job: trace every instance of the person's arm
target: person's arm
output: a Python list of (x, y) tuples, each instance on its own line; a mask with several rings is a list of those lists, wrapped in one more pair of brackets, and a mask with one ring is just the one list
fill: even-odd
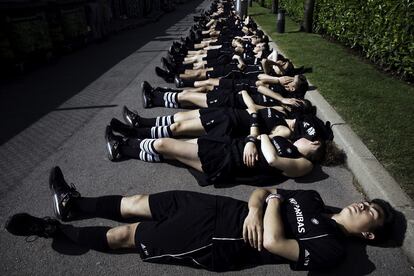
[(283, 104), (297, 106), (299, 106), (302, 101), (300, 99), (292, 98), (286, 98), (282, 97), (279, 93), (273, 91), (269, 88), (265, 86), (259, 86), (258, 88), (258, 92), (262, 94), (278, 101), (282, 103)]
[(237, 61), (238, 63), (238, 65), (237, 65), (240, 70), (244, 70), (246, 67), (246, 66), (243, 60), (239, 55), (235, 54), (236, 55), (233, 55), (232, 59)]
[(256, 188), (252, 193), (249, 198), (248, 205), (249, 212), (244, 221), (243, 228), (243, 237), (244, 241), (249, 243), (252, 247), (258, 249), (260, 252), (263, 247), (263, 208), (265, 200), (268, 195), (272, 193), (276, 193), (276, 189), (262, 188)]
[(287, 158), (278, 156), (275, 148), (270, 140), (268, 135), (263, 134), (260, 135), (261, 143), (261, 149), (264, 156), (269, 165), (282, 171), (283, 171), (283, 174), (289, 177), (299, 177), (305, 175), (311, 171), (313, 167), (313, 163), (303, 157), (299, 158)]
[(246, 90), (242, 90), (238, 93), (242, 95), (243, 102), (244, 102), (248, 109), (254, 112), (256, 112), (258, 108), (257, 107), (253, 100)]
[(283, 222), (281, 218), (281, 210), (282, 198), (274, 197), (269, 199), (263, 221), (263, 226), (264, 230), (263, 235), (263, 247), (268, 251), (273, 254), (280, 256), (292, 261), (298, 261), (299, 257), (299, 245), (297, 241), (293, 239), (288, 239), (285, 237), (284, 228)]

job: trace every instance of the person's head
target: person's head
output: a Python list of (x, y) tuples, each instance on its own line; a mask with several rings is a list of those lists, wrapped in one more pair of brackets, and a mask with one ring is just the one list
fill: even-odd
[(304, 157), (310, 161), (315, 164), (320, 164), (324, 166), (334, 166), (344, 164), (346, 159), (346, 155), (343, 150), (339, 149), (333, 141), (316, 140), (314, 141), (304, 138), (300, 138), (293, 143), (298, 149), (298, 150)]
[(375, 199), (371, 201), (365, 201), (351, 204), (342, 209), (339, 214), (335, 214), (332, 218), (338, 223), (339, 223), (347, 235), (363, 238), (371, 243), (376, 243), (381, 242), (387, 239), (391, 231), (392, 225), (394, 221), (395, 212), (389, 203), (381, 199)]
[(288, 83), (284, 85), (285, 90), (289, 91), (290, 92), (305, 92), (308, 90), (309, 86), (309, 85), (305, 76), (303, 75), (295, 75), (293, 81)]
[(292, 74), (294, 70), (294, 67), (292, 62), (288, 59), (286, 59), (276, 60), (277, 66), (274, 67), (275, 71), (276, 74), (282, 76), (288, 76)]
[(304, 157), (313, 162), (315, 161), (312, 159), (319, 159), (319, 154), (320, 156), (322, 151), (323, 152), (324, 143), (321, 142), (316, 140), (317, 141), (312, 141), (305, 138), (300, 138), (294, 142), (294, 144), (298, 150)]

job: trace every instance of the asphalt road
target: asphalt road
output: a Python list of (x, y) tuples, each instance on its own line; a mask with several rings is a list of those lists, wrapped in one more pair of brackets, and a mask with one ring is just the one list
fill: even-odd
[[(155, 85), (166, 85), (154, 74), (154, 69), (174, 39), (186, 35), (187, 29), (193, 24), (192, 17), (199, 9), (207, 6), (209, 1), (195, 0), (178, 7), (176, 11), (163, 17), (159, 22), (113, 36), (109, 41), (86, 48), (63, 58), (56, 65), (44, 67), (16, 81), (0, 87), (2, 144), (0, 148), (0, 222), (3, 226), (8, 216), (17, 212), (27, 212), (40, 216), (53, 216), (51, 196), (48, 187), (48, 176), (50, 168), (55, 165), (60, 165), (68, 181), (73, 182), (81, 193), (86, 196), (117, 194), (153, 193), (173, 189), (199, 191), (207, 193), (225, 195), (246, 200), (254, 187), (244, 185), (228, 188), (199, 187), (187, 170), (166, 164), (152, 164), (133, 160), (114, 163), (107, 160), (103, 130), (113, 116), (120, 118), (123, 104), (136, 109), (142, 114), (149, 116), (165, 115), (174, 111), (160, 108), (143, 111), (140, 96), (140, 84), (144, 79)], [(2, 228), (0, 232), (0, 275), (101, 274), (179, 275), (208, 274), (212, 273), (183, 267), (145, 263), (141, 261), (138, 254), (108, 254), (85, 250), (63, 241), (39, 239), (27, 243), (24, 238), (11, 236)], [(413, 269), (398, 247), (381, 248), (362, 245), (357, 242), (349, 242), (347, 256), (342, 265), (334, 270), (322, 272), (292, 272), (287, 265), (264, 266), (227, 274), (256, 275), (278, 274), (283, 275), (414, 275)], [(353, 175), (345, 167), (327, 168), (323, 167), (305, 178), (286, 181), (278, 186), (289, 189), (314, 189), (320, 192), (327, 205), (341, 207), (364, 198), (353, 185)], [(91, 219), (72, 223), (76, 225), (116, 225), (118, 223), (101, 219)]]

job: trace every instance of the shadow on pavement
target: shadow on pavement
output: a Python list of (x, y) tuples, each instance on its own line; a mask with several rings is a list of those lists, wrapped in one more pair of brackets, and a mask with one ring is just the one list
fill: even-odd
[(104, 43), (92, 44), (85, 48), (66, 56), (61, 57), (55, 64), (45, 65), (28, 74), (21, 76), (6, 83), (0, 84), (0, 124), (2, 128), (0, 135), (0, 146), (8, 140), (81, 91), (91, 83), (119, 62), (158, 36), (165, 36), (165, 30), (174, 25), (189, 13), (194, 11), (202, 1), (194, 0), (179, 6), (176, 11), (163, 16), (157, 24), (157, 29), (145, 26), (132, 30), (128, 30), (112, 36)]

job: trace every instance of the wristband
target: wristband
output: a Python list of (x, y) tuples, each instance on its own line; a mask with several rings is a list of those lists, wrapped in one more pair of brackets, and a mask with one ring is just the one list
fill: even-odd
[(251, 113), (250, 116), (250, 121), (251, 127), (257, 127), (259, 126), (258, 121), (258, 114), (256, 113)]
[(249, 142), (253, 142), (255, 144), (257, 141), (256, 137), (250, 135), (246, 137), (245, 140), (245, 144), (247, 144)]
[(269, 201), (270, 200), (276, 198), (280, 200), (281, 201), (283, 201), (283, 197), (279, 194), (275, 193), (277, 194), (270, 194), (266, 197), (265, 201), (267, 205)]

